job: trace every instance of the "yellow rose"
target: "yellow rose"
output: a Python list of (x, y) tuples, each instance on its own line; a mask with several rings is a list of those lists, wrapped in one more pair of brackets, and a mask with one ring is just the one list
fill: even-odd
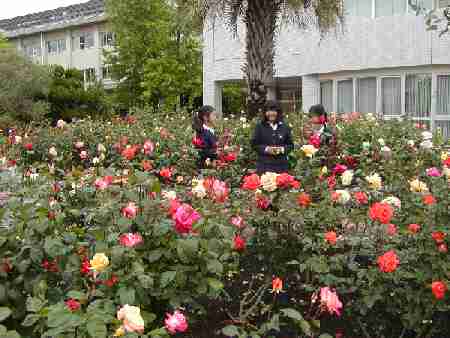
[(328, 168), (325, 166), (323, 166), (320, 171), (321, 176), (322, 175), (326, 175), (328, 172)]
[(301, 149), (306, 156), (310, 158), (312, 158), (314, 154), (319, 150), (312, 145), (308, 144), (303, 146), (302, 145)]
[(449, 156), (447, 152), (442, 152), (441, 155), (441, 161), (445, 161), (447, 160)]
[(90, 264), (92, 269), (97, 272), (101, 272), (107, 268), (109, 264), (109, 260), (107, 256), (103, 253), (96, 253), (92, 260), (90, 260)]
[(369, 185), (371, 189), (377, 190), (381, 189), (382, 185), (382, 181), (380, 176), (376, 173), (373, 174), (365, 178)]
[(352, 182), (353, 178), (353, 174), (354, 175), (352, 170), (346, 170), (342, 175), (341, 177), (342, 185), (347, 186), (349, 186)]
[(413, 192), (418, 192), (420, 193), (424, 192), (428, 192), (428, 189), (427, 184), (417, 179), (416, 179), (412, 181), (410, 181), (410, 190)]
[(277, 189), (277, 185), (276, 180), (278, 176), (278, 174), (270, 172), (266, 173), (261, 176), (261, 184), (264, 190), (271, 192), (275, 191)]
[(123, 327), (121, 327), (123, 326), (119, 327), (116, 331), (114, 335), (114, 337), (120, 337), (125, 335), (125, 331)]
[(207, 193), (203, 183), (203, 180), (199, 180), (192, 190), (193, 195), (198, 198), (203, 198), (205, 197)]

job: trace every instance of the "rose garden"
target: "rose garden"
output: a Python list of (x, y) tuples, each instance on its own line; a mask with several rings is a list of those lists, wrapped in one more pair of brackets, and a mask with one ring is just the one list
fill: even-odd
[(296, 148), (291, 157), (292, 175), (268, 173), (260, 177), (252, 172), (255, 156), (248, 142), (254, 122), (233, 116), (220, 122), (219, 163), (198, 176), (189, 117), (137, 113), (132, 116), (97, 122), (87, 119), (69, 125), (60, 120), (57, 126), (14, 130), (2, 138), (0, 258), (0, 331), (4, 337), (167, 337), (342, 337), (447, 337), (449, 333), (450, 298), (448, 292), (450, 265), (448, 258), (450, 157), (442, 140), (407, 121), (379, 121), (369, 115), (349, 114), (335, 116), (339, 139), (338, 152), (333, 168), (322, 166), (325, 149), (302, 140), (302, 115), (290, 115), (286, 120), (292, 127)]

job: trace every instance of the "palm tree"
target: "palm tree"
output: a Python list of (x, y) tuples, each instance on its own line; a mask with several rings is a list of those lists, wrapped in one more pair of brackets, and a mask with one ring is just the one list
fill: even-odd
[(271, 88), (274, 78), (274, 55), (277, 29), (283, 21), (296, 24), (302, 28), (311, 27), (316, 27), (322, 36), (343, 21), (343, 0), (184, 0), (192, 4), (196, 11), (203, 20), (210, 18), (214, 19), (218, 17), (224, 20), (236, 35), (238, 23), (241, 19), (245, 24), (247, 29), (246, 44), (246, 60), (243, 70), (247, 81), (248, 93), (247, 101), (248, 107), (248, 114), (252, 117), (256, 115), (265, 102), (268, 95), (271, 96)]

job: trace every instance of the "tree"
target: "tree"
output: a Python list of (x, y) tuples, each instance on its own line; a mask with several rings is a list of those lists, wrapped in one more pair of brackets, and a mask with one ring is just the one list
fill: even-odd
[(49, 82), (48, 69), (42, 66), (36, 65), (25, 58), (18, 54), (14, 47), (3, 43), (0, 49), (0, 117), (3, 124), (11, 123), (16, 121), (23, 122), (39, 121), (43, 120), (48, 112), (47, 96), (48, 92)]
[(0, 34), (0, 48), (4, 48), (8, 47), (8, 44), (7, 39), (2, 36), (2, 34)]
[(167, 0), (109, 0), (107, 9), (113, 29), (116, 33), (116, 50), (108, 56), (113, 68), (114, 77), (120, 81), (116, 92), (118, 101), (123, 103), (128, 107), (137, 105), (142, 106), (149, 104), (156, 108), (163, 102), (167, 104), (174, 103), (183, 94), (192, 96), (201, 89), (201, 62), (200, 45), (194, 29), (192, 21), (186, 13), (182, 14), (183, 8), (175, 2)]
[(251, 117), (255, 116), (264, 104), (268, 95), (270, 96), (274, 75), (274, 51), (277, 29), (283, 20), (296, 24), (303, 28), (313, 26), (317, 27), (322, 35), (326, 33), (343, 21), (343, 0), (187, 0), (195, 9), (196, 13), (204, 19), (221, 17), (236, 34), (239, 19), (245, 23), (247, 32), (246, 41), (246, 62), (243, 70), (247, 81), (248, 91), (247, 103), (248, 107), (248, 112)]

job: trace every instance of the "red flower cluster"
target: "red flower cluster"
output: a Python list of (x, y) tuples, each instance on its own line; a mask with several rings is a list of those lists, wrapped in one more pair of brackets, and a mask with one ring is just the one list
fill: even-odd
[(444, 243), (444, 242), (446, 235), (444, 232), (440, 231), (436, 231), (432, 233), (432, 237), (438, 245)]
[(196, 136), (194, 136), (192, 140), (192, 145), (197, 148), (203, 148), (205, 145), (203, 141), (200, 137)]
[(307, 208), (305, 207), (307, 207), (311, 204), (312, 200), (310, 195), (307, 193), (303, 192), (301, 193), (300, 193), (297, 199), (299, 206)]
[(394, 272), (397, 268), (400, 262), (397, 255), (396, 254), (393, 250), (390, 250), (378, 258), (377, 262), (379, 267), (380, 271), (387, 273)]
[(300, 186), (300, 182), (299, 182), (292, 176), (286, 173), (281, 173), (283, 174), (278, 175), (276, 179), (276, 183), (279, 188), (287, 188), (292, 187), (290, 188), (298, 189)]
[(445, 293), (448, 291), (448, 287), (447, 286), (444, 282), (440, 281), (434, 281), (431, 286), (434, 297), (438, 300), (440, 300), (444, 298), (445, 297)]
[(316, 134), (314, 134), (309, 138), (308, 143), (312, 145), (316, 148), (319, 149), (321, 145), (321, 140), (320, 135)]
[(59, 272), (59, 268), (56, 262), (57, 261), (53, 261), (43, 260), (41, 266), (43, 269), (49, 272)]
[(74, 299), (71, 298), (66, 301), (65, 302), (66, 307), (72, 312), (79, 310), (81, 306), (80, 302)]
[(244, 251), (246, 247), (246, 243), (245, 239), (240, 236), (241, 235), (236, 235), (234, 238), (234, 250), (239, 251)]
[(262, 210), (267, 210), (270, 206), (270, 200), (266, 197), (262, 195), (256, 197), (256, 203), (258, 208)]
[(367, 204), (368, 202), (368, 197), (366, 193), (358, 191), (354, 193), (354, 197), (358, 204), (363, 205)]
[(113, 274), (112, 274), (111, 278), (107, 280), (103, 281), (103, 284), (106, 286), (111, 288), (112, 287), (116, 284), (117, 284), (119, 280), (118, 277)]
[(327, 231), (329, 232), (325, 233), (325, 239), (329, 244), (334, 245), (337, 243), (337, 236), (336, 232), (332, 231)]
[(369, 216), (372, 221), (378, 221), (382, 224), (389, 224), (394, 214), (392, 207), (387, 203), (374, 203), (370, 208), (369, 212)]
[(24, 143), (24, 148), (28, 151), (32, 151), (33, 149), (33, 144), (31, 143), (26, 143), (25, 145)]
[(81, 275), (90, 275), (91, 273), (91, 267), (89, 259), (86, 257), (84, 257), (81, 264), (80, 271)]
[(258, 189), (261, 185), (260, 177), (256, 174), (254, 174), (244, 177), (244, 182), (242, 186), (242, 189), (249, 190), (254, 190)]
[(419, 232), (421, 227), (419, 226), (421, 225), (415, 224), (409, 224), (408, 227), (408, 231), (409, 229), (410, 233), (415, 234)]
[(426, 205), (432, 205), (436, 203), (436, 200), (433, 195), (429, 194), (422, 197), (423, 204), (424, 203)]
[(173, 174), (173, 169), (171, 168), (164, 168), (159, 171), (159, 175), (167, 180), (171, 178)]
[(139, 150), (140, 147), (138, 145), (135, 145), (131, 146), (122, 150), (121, 155), (125, 158), (130, 161), (134, 159)]

